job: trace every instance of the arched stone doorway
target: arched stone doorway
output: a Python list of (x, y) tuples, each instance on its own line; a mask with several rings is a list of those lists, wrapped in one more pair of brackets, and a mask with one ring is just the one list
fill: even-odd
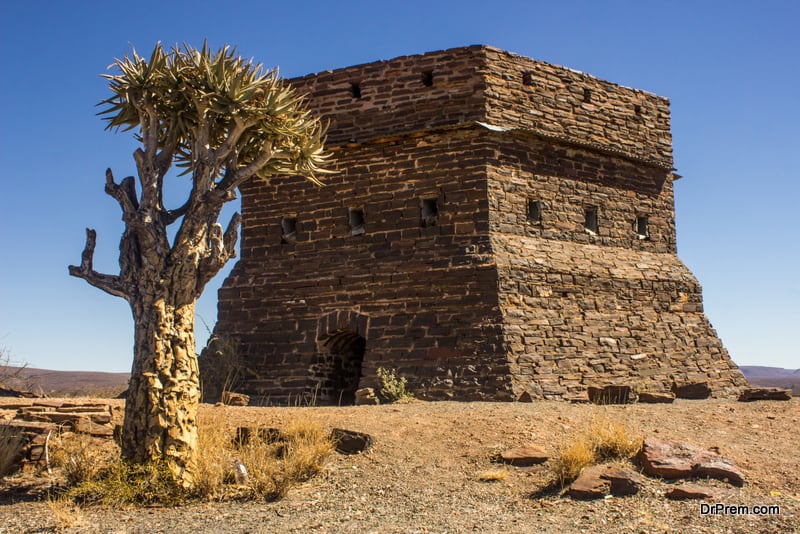
[(349, 329), (338, 329), (323, 336), (317, 340), (318, 354), (315, 362), (310, 369), (310, 373), (313, 386), (313, 394), (316, 398), (316, 405), (352, 405), (355, 400), (355, 393), (359, 386), (361, 371), (366, 345), (366, 338)]

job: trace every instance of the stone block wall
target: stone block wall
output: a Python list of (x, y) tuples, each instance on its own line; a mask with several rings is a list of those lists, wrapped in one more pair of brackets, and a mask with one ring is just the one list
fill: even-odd
[(485, 119), (484, 87), (485, 83), (480, 71), (483, 60), (480, 45), (403, 57), (312, 74), (290, 80), (297, 91), (308, 96), (311, 110), (330, 121), (328, 145), (359, 143), (377, 138), (417, 132), (421, 130), (462, 124)]
[[(510, 398), (509, 362), (502, 348), (500, 314), (497, 302), (497, 275), (489, 247), (485, 162), (491, 151), (478, 130), (425, 135), (335, 149), (340, 173), (327, 177), (323, 188), (292, 177), (243, 186), (243, 223), (240, 260), (220, 290), (217, 333), (238, 338), (248, 368), (244, 390), (258, 402), (280, 403), (314, 395), (320, 373), (326, 373), (324, 342), (338, 333), (351, 332), (365, 339), (361, 385), (375, 385), (378, 366), (397, 370), (421, 398)], [(363, 212), (363, 233), (352, 235), (349, 214), (351, 209)], [(427, 200), (436, 200), (438, 214), (423, 224), (423, 204)], [(296, 219), (296, 235), (288, 239), (280, 222), (285, 218)]]
[(657, 164), (670, 169), (672, 164), (669, 100), (644, 91), (625, 87), (581, 72), (524, 57), (486, 46), (482, 50), (485, 56), (483, 72), (486, 85), (485, 94), (487, 107), (486, 122), (503, 128), (524, 130), (556, 140), (567, 141)]
[(644, 91), (628, 88), (567, 68), (523, 57), (488, 46), (475, 45), (326, 71), (292, 79), (291, 83), (299, 92), (307, 95), (312, 110), (330, 121), (329, 144), (334, 145), (363, 142), (375, 138), (400, 135), (427, 129), (483, 122), (499, 128), (523, 130), (550, 138), (579, 144), (671, 167), (672, 153), (668, 99)]
[[(672, 173), (660, 167), (638, 163), (625, 158), (599, 153), (583, 148), (543, 139), (520, 132), (492, 133), (492, 145), (495, 149), (489, 173), (490, 230), (494, 232), (656, 252), (676, 253), (676, 241)], [(586, 212), (595, 208), (597, 216), (597, 232), (586, 230)], [(533, 220), (530, 213), (531, 202), (539, 202), (538, 218)], [(645, 233), (636, 223), (644, 218)]]
[(510, 356), (517, 394), (526, 391), (533, 397), (558, 398), (583, 391), (589, 386), (622, 385), (657, 391), (669, 391), (674, 384), (706, 382), (714, 393), (722, 396), (735, 394), (746, 382), (703, 313), (701, 288), (684, 264), (674, 255), (497, 234), (492, 239), (500, 279), (499, 300), (503, 315), (504, 344)]
[(351, 402), (356, 387), (377, 386), (377, 368), (397, 369), (421, 399), (469, 399), (561, 398), (594, 386), (617, 384), (661, 390), (682, 382), (707, 382), (716, 395), (732, 394), (746, 383), (703, 313), (701, 286), (676, 256), (669, 104), (665, 98), (606, 82), (585, 74), (482, 46), (471, 46), (328, 71), (291, 80), (297, 89), (309, 95), (310, 108), (330, 122), (328, 141), (337, 174), (326, 176), (323, 188), (293, 176), (243, 185), (241, 257), (220, 291), (217, 334), (236, 338), (248, 369), (241, 390), (258, 403)]
[[(669, 390), (673, 384), (706, 382), (717, 395), (735, 394), (746, 382), (703, 313), (701, 286), (676, 254), (672, 172), (660, 166), (518, 132), (491, 133), (495, 154), (488, 172), (491, 245), (497, 263), (500, 307), (503, 313), (504, 346), (510, 358), (516, 394), (526, 392), (533, 398), (558, 398), (578, 393), (590, 386), (625, 385), (660, 391)], [(586, 208), (597, 209), (597, 232), (586, 231)], [(538, 220), (531, 221), (529, 202), (539, 202)], [(645, 217), (646, 233), (636, 226), (638, 219)]]

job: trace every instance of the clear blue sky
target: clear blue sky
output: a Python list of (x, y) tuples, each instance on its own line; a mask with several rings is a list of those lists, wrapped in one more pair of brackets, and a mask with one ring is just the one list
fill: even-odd
[[(0, 2), (0, 95), (4, 111), (0, 120), (0, 346), (33, 366), (57, 369), (128, 371), (131, 363), (132, 322), (127, 304), (67, 275), (67, 265), (79, 263), (86, 226), (98, 230), (96, 269), (116, 274), (117, 249), (122, 227), (117, 204), (103, 192), (105, 167), (111, 167), (118, 178), (134, 174), (131, 134), (105, 132), (93, 106), (108, 94), (99, 73), (133, 46), (147, 54), (155, 43), (235, 44), (243, 55), (279, 68), (288, 77), (403, 55), (472, 44), (488, 44), (520, 54), (577, 69), (617, 83), (647, 90), (671, 99), (675, 165), (684, 178), (675, 184), (679, 255), (703, 284), (707, 314), (737, 363), (800, 368), (798, 335), (800, 292), (800, 180), (797, 161), (800, 151), (800, 2), (786, 1), (517, 1), (292, 2), (180, 1), (95, 2), (77, 1)], [(230, 266), (209, 285), (197, 308), (198, 314), (212, 327), (216, 316), (216, 291)], [(202, 347), (208, 334), (198, 319), (198, 347)]]

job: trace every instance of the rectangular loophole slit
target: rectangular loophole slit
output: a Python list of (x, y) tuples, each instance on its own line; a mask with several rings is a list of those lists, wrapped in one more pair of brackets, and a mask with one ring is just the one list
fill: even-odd
[(531, 86), (534, 85), (534, 76), (533, 72), (525, 72), (522, 76), (522, 81), (523, 85), (527, 86)]
[(428, 227), (435, 226), (438, 221), (438, 201), (435, 199), (422, 199), (421, 210), (421, 227)]
[(590, 103), (592, 98), (592, 93), (591, 89), (587, 88), (584, 88), (583, 93), (583, 101), (586, 103)]
[(361, 99), (362, 96), (360, 83), (356, 82), (352, 82), (354, 83), (351, 83), (350, 90), (351, 94), (354, 99)]
[(349, 221), (350, 235), (353, 236), (360, 235), (365, 233), (364, 217), (364, 213), (363, 209), (349, 209), (348, 216)]
[(543, 203), (538, 200), (528, 200), (527, 211), (527, 218), (528, 222), (533, 223), (539, 223), (542, 221), (542, 217)]
[(431, 71), (427, 71), (422, 73), (421, 78), (422, 83), (425, 87), (429, 87), (433, 86), (433, 72)]
[(599, 226), (598, 221), (598, 209), (595, 207), (590, 207), (585, 209), (585, 216), (584, 227), (587, 232), (593, 235), (599, 234), (598, 233)]
[(297, 222), (297, 217), (285, 217), (281, 219), (281, 227), (282, 231), (281, 238), (281, 243), (285, 244), (294, 242), (296, 240)]
[(638, 239), (643, 240), (649, 238), (649, 222), (647, 216), (638, 216), (635, 221), (635, 230), (637, 234)]

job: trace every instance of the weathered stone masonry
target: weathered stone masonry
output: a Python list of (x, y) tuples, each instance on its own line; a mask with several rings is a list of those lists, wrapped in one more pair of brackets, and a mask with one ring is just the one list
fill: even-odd
[(596, 385), (621, 384), (661, 390), (686, 382), (707, 382), (716, 394), (731, 394), (746, 383), (704, 315), (700, 285), (676, 255), (671, 141), (668, 100), (590, 76), (481, 45), (328, 71), (290, 81), (309, 97), (312, 109), (330, 121), (328, 143), (338, 171), (320, 188), (293, 176), (242, 187), (243, 219), (241, 257), (220, 292), (217, 334), (238, 338), (248, 369), (242, 389), (260, 403), (283, 403), (315, 396), (318, 402), (349, 403), (357, 387), (375, 386), (377, 367), (397, 369), (419, 397), (433, 399), (473, 399), (560, 398)]

